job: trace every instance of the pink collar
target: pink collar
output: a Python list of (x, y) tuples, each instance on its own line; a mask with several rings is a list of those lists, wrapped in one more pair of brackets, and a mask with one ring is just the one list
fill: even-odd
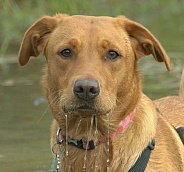
[(107, 142), (108, 139), (111, 139), (118, 135), (119, 133), (125, 129), (132, 119), (136, 111), (136, 109), (134, 109), (126, 118), (119, 123), (119, 127), (118, 128), (112, 135), (108, 137), (103, 141), (98, 141), (96, 144), (96, 146), (102, 143)]
[(129, 124), (133, 117), (135, 113), (136, 109), (134, 109), (126, 118), (119, 123), (119, 127), (118, 128), (110, 137), (111, 139), (116, 136), (123, 130), (125, 129), (128, 124)]
[[(94, 149), (94, 147), (100, 145), (101, 143), (105, 143), (110, 139), (114, 138), (116, 136), (122, 131), (125, 129), (132, 119), (136, 111), (136, 109), (134, 109), (126, 118), (119, 123), (119, 127), (118, 128), (112, 135), (105, 138), (104, 140), (96, 142), (95, 144), (93, 140), (90, 141), (90, 142), (88, 150)], [(86, 149), (86, 142), (85, 142), (81, 139), (82, 140), (68, 139), (68, 143), (73, 145), (79, 148)], [(61, 131), (60, 127), (57, 132), (56, 141), (56, 143), (61, 144), (66, 141), (66, 136), (63, 136), (61, 132)]]

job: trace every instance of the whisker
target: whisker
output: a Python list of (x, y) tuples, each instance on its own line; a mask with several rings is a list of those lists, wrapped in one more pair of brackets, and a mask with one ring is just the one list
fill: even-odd
[(127, 107), (118, 99), (115, 100), (118, 102), (127, 110)]
[(58, 98), (59, 97), (55, 97), (52, 101), (52, 102), (49, 103), (46, 108), (44, 112), (41, 116), (39, 120), (36, 122), (38, 123), (42, 120), (48, 110), (51, 104), (52, 106), (53, 103), (56, 104), (54, 103), (58, 104), (55, 102)]
[[(48, 106), (46, 108), (44, 112), (41, 116), (39, 120), (36, 122), (38, 123), (42, 120), (48, 110), (51, 105), (55, 105), (52, 107), (56, 107), (60, 105), (60, 101), (62, 96), (61, 95), (63, 93), (63, 89), (59, 89), (61, 90), (58, 90), (54, 92), (50, 95), (48, 96), (48, 100), (51, 98), (55, 95), (57, 96), (53, 98), (51, 102), (48, 102)], [(57, 95), (58, 93), (59, 95)]]

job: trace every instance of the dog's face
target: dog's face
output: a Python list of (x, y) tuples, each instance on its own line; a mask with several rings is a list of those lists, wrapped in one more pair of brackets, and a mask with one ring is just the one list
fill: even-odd
[(71, 113), (77, 115), (87, 116), (105, 114), (116, 109), (117, 106), (121, 106), (122, 111), (127, 109), (133, 101), (137, 101), (141, 91), (136, 62), (141, 57), (145, 55), (152, 54), (157, 61), (164, 61), (169, 71), (169, 60), (162, 47), (149, 31), (142, 26), (123, 17), (114, 18), (106, 17), (72, 16), (58, 15), (54, 17), (46, 17), (39, 20), (26, 32), (19, 54), (19, 61), (21, 65), (25, 65), (31, 56), (37, 56), (42, 51), (47, 58), (48, 68), (45, 79), (45, 85), (47, 97), (51, 105), (57, 112), (61, 111), (65, 113)]
[[(120, 23), (111, 18), (102, 18), (100, 21), (99, 18), (91, 18), (80, 16), (66, 18), (54, 31), (53, 31), (45, 49), (45, 55), (48, 61), (49, 74), (51, 77), (49, 80), (55, 88), (55, 90), (59, 90), (60, 104), (61, 109), (67, 112), (73, 111), (80, 114), (84, 112), (85, 114), (89, 115), (101, 113), (104, 114), (113, 109), (118, 98), (118, 92), (122, 87), (119, 86), (122, 84), (126, 85), (127, 81), (133, 79), (132, 74), (127, 75), (128, 70), (134, 71), (135, 59), (129, 39), (126, 33), (122, 29)], [(124, 91), (124, 97), (129, 91), (130, 87)]]

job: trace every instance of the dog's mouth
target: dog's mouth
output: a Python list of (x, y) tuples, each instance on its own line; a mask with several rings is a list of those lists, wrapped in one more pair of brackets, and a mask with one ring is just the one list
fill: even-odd
[(82, 116), (92, 116), (90, 115), (96, 116), (102, 114), (106, 114), (110, 112), (112, 110), (108, 109), (109, 110), (104, 110), (100, 107), (94, 106), (96, 105), (86, 104), (81, 104), (83, 105), (77, 105), (68, 107), (64, 106), (62, 109), (65, 114), (72, 114)]
[(87, 105), (84, 105), (77, 108), (79, 110), (93, 110), (93, 108)]
[(80, 112), (91, 111), (98, 112), (99, 110), (93, 106), (92, 106), (85, 104), (83, 105), (73, 106), (68, 108), (64, 107), (63, 109), (64, 113), (78, 112), (82, 111)]

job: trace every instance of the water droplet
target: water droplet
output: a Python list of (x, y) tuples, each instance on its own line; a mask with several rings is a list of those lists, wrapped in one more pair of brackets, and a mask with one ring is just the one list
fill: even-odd
[(69, 153), (67, 149), (66, 150), (66, 155), (67, 157)]
[(86, 170), (86, 166), (83, 166), (83, 172), (87, 171)]
[(92, 133), (93, 124), (94, 118), (94, 116), (92, 116), (91, 119), (90, 129), (88, 135), (86, 147), (85, 152), (84, 159), (83, 172), (85, 170), (86, 172), (86, 168), (87, 156), (88, 149), (90, 137)]
[(110, 160), (110, 116), (108, 112), (107, 117), (107, 123), (108, 129), (107, 134), (108, 132), (107, 141), (107, 149), (106, 147), (107, 155), (107, 168), (109, 166)]
[(109, 167), (110, 163), (110, 159), (107, 158), (107, 169)]
[(66, 132), (66, 146), (65, 153), (67, 157), (69, 153), (68, 148), (68, 118), (67, 114), (65, 114), (65, 118)]

